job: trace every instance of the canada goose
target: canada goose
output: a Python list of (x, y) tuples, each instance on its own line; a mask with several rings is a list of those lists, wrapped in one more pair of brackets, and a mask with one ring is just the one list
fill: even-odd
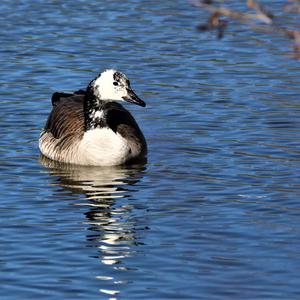
[(52, 109), (45, 126), (39, 138), (39, 147), (42, 154), (47, 157), (53, 160), (68, 163), (83, 165), (106, 166), (119, 165), (145, 158), (147, 151), (147, 146), (144, 136), (132, 115), (120, 104), (114, 101), (125, 101), (145, 107), (147, 105), (133, 92), (128, 79), (122, 72), (110, 69), (103, 72), (90, 82), (85, 91), (80, 90), (72, 94), (62, 93), (55, 92), (52, 97)]

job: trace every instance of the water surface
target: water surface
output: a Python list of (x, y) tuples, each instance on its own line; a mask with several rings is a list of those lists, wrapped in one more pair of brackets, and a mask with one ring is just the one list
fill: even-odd
[[(230, 26), (224, 40), (216, 40), (214, 34), (197, 32), (194, 26), (207, 18), (207, 13), (194, 8), (186, 1), (52, 1), (19, 1), (1, 1), (1, 103), (0, 115), (1, 191), (0, 212), (1, 224), (0, 263), (1, 299), (299, 299), (300, 243), (299, 175), (300, 141), (299, 63), (287, 56), (288, 42), (280, 35), (253, 34), (249, 29)], [(62, 165), (40, 158), (37, 140), (51, 108), (50, 95), (56, 91), (68, 92), (85, 87), (98, 72), (113, 67), (127, 74), (137, 94), (148, 103), (145, 109), (131, 105), (125, 105), (134, 114), (148, 141), (149, 155), (147, 164), (112, 168), (91, 168)], [(276, 9), (282, 5), (282, 1), (263, 1)]]

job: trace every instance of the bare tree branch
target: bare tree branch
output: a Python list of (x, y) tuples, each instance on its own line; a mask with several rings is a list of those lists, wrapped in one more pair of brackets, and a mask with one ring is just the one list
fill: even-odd
[[(274, 23), (274, 15), (261, 4), (253, 0), (247, 0), (247, 6), (255, 11), (255, 13), (241, 12), (228, 8), (223, 5), (217, 4), (216, 1), (210, 0), (194, 0), (192, 2), (194, 6), (207, 10), (211, 14), (207, 21), (207, 23), (198, 25), (197, 29), (200, 31), (215, 30), (217, 31), (217, 37), (222, 39), (226, 27), (227, 27), (229, 20), (232, 19), (244, 24), (250, 25), (253, 30), (257, 30), (270, 31), (283, 34), (293, 42), (294, 57), (300, 60), (300, 31), (295, 29), (289, 29)], [(300, 0), (292, 0), (290, 4), (284, 7), (284, 12), (296, 12), (300, 13)], [(260, 23), (264, 26), (257, 26), (257, 23)]]
[(298, 0), (290, 0), (292, 1), (288, 1), (292, 3), (293, 4), (289, 4), (285, 6), (285, 11), (288, 12), (295, 12), (299, 14), (300, 14), (300, 1)]

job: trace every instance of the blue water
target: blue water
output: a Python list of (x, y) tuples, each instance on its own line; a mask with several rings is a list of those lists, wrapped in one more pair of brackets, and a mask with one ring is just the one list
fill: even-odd
[[(214, 33), (199, 33), (194, 28), (208, 17), (207, 13), (196, 8), (186, 1), (53, 1), (3, 0), (0, 5), (1, 16), (0, 83), (1, 94), (0, 121), (1, 188), (0, 205), (1, 232), (0, 237), (0, 298), (4, 300), (21, 299), (274, 299), (300, 299), (300, 179), (300, 74), (299, 63), (289, 55), (291, 43), (284, 36), (266, 33), (253, 33), (248, 27), (231, 23), (223, 40), (216, 40)], [(107, 68), (117, 68), (128, 76), (137, 94), (148, 103), (146, 109), (127, 104), (145, 134), (149, 149), (148, 164), (128, 167), (92, 168), (59, 165), (39, 157), (38, 136), (51, 109), (50, 95), (56, 91), (70, 92), (85, 87), (96, 74)], [(285, 1), (263, 1), (276, 11)], [(292, 15), (288, 22), (297, 24), (298, 16)], [(242, 2), (232, 1), (240, 7)]]

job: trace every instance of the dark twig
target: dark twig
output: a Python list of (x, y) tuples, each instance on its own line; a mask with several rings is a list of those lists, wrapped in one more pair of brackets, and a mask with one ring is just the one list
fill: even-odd
[[(262, 26), (253, 26), (258, 23), (262, 23), (266, 29), (283, 34), (293, 41), (294, 56), (298, 59), (300, 59), (300, 30), (293, 30), (274, 24), (273, 19), (275, 18), (273, 14), (263, 6), (254, 0), (247, 0), (247, 4), (249, 8), (254, 10), (256, 13), (241, 12), (228, 8), (222, 5), (216, 5), (216, 1), (208, 0), (200, 0), (192, 2), (197, 7), (207, 10), (211, 14), (208, 19), (207, 23), (198, 25), (197, 29), (200, 31), (217, 30), (217, 38), (222, 38), (224, 34), (224, 31), (227, 26), (230, 19), (238, 20), (238, 22), (250, 25), (253, 30), (260, 30)], [(290, 5), (285, 6), (285, 12), (300, 12), (300, 0), (292, 0)]]
[(200, 31), (212, 30), (216, 29), (217, 31), (217, 36), (220, 40), (223, 37), (225, 29), (227, 25), (227, 21), (223, 19), (220, 19), (220, 15), (221, 16), (218, 12), (214, 12), (209, 18), (207, 23), (198, 25), (197, 29)]
[(288, 1), (292, 3), (285, 6), (285, 11), (288, 12), (295, 12), (299, 14), (300, 14), (300, 1), (298, 0), (289, 0), (291, 1)]

